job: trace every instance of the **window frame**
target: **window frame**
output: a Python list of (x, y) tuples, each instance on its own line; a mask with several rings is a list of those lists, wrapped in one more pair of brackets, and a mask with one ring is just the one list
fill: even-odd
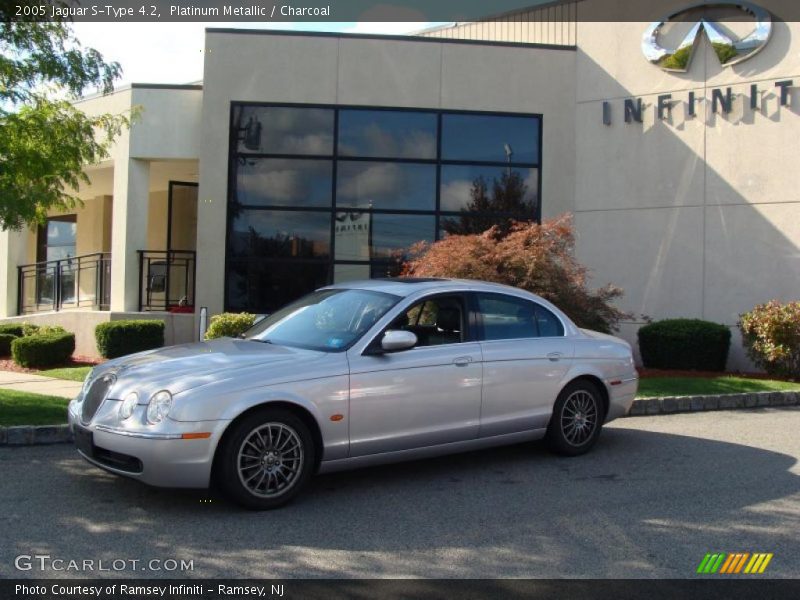
[[(475, 291), (470, 293), (473, 310), (475, 314), (475, 320), (477, 324), (477, 341), (482, 343), (503, 342), (522, 340), (559, 339), (567, 337), (567, 329), (566, 324), (559, 314), (543, 305), (535, 300), (511, 294), (506, 294), (501, 292), (483, 291)], [(516, 301), (529, 303), (533, 307), (535, 315), (537, 310), (543, 310), (553, 315), (561, 326), (562, 334), (555, 336), (544, 336), (540, 335), (524, 337), (505, 338), (493, 339), (486, 339), (485, 327), (484, 323), (483, 314), (480, 309), (479, 296), (495, 296), (504, 299), (511, 299)], [(537, 335), (539, 332), (539, 326), (537, 317), (536, 327)]]
[[(429, 164), (435, 168), (434, 210), (418, 210), (375, 208), (368, 210), (373, 214), (413, 215), (418, 216), (430, 215), (434, 217), (433, 242), (443, 238), (443, 220), (463, 215), (460, 211), (443, 211), (441, 205), (443, 168), (450, 165), (501, 167), (516, 169), (537, 169), (536, 205), (531, 220), (541, 224), (544, 152), (543, 145), (543, 117), (542, 113), (448, 109), (431, 107), (406, 107), (319, 103), (270, 102), (229, 100), (229, 146), (227, 158), (227, 190), (225, 244), (225, 273), (227, 278), (230, 261), (245, 259), (234, 257), (230, 251), (231, 222), (237, 209), (284, 211), (321, 212), (331, 215), (329, 257), (318, 260), (329, 263), (329, 283), (334, 283), (333, 276), (337, 264), (369, 265), (370, 270), (383, 267), (386, 259), (370, 257), (364, 260), (336, 260), (335, 225), (335, 214), (349, 209), (337, 206), (339, 162), (404, 163)], [(332, 164), (330, 204), (311, 207), (279, 205), (237, 205), (236, 200), (237, 173), (236, 162), (249, 158), (300, 160), (329, 160)], [(339, 120), (341, 111), (429, 113), (436, 117), (436, 156), (430, 159), (339, 155)], [(238, 132), (235, 127), (237, 111), (248, 107), (314, 109), (332, 110), (333, 114), (333, 140), (331, 155), (272, 153), (239, 149)], [(538, 162), (459, 160), (442, 158), (442, 124), (444, 116), (449, 114), (537, 119), (538, 129)], [(515, 216), (503, 213), (481, 213), (475, 215), (500, 219)], [(228, 285), (224, 285), (223, 301), (226, 311), (231, 306)], [(300, 260), (291, 258), (261, 257), (261, 261), (267, 263), (288, 260)], [(248, 310), (258, 312), (264, 307), (248, 306)]]

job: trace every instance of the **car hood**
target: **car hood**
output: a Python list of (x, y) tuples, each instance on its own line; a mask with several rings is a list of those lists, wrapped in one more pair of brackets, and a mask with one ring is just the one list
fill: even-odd
[(312, 362), (326, 356), (323, 352), (301, 349), (242, 339), (222, 338), (213, 341), (172, 346), (122, 357), (108, 362), (95, 368), (93, 378), (113, 371), (117, 378), (110, 395), (119, 399), (131, 391), (137, 391), (140, 395), (140, 401), (146, 401), (150, 394), (165, 388), (174, 394), (202, 385), (234, 377), (246, 370), (256, 368), (263, 373), (263, 380), (268, 380), (271, 372), (280, 371), (286, 373), (282, 367), (292, 363), (295, 374), (297, 364)]

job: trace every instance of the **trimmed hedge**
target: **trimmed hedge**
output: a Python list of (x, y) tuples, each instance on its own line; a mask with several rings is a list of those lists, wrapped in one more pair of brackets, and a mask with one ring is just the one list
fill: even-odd
[(14, 360), (18, 365), (28, 368), (38, 368), (62, 365), (68, 362), (75, 349), (75, 335), (71, 333), (52, 333), (40, 335), (31, 335), (14, 339), (11, 343), (11, 352)]
[(639, 329), (638, 334), (639, 348), (644, 366), (651, 368), (714, 371), (724, 371), (730, 346), (731, 332), (727, 326), (697, 319), (669, 319), (652, 323)]
[(0, 324), (0, 334), (5, 334), (12, 335), (16, 337), (23, 337), (24, 333), (23, 328), (23, 324), (5, 323), (7, 324)]
[(11, 350), (11, 344), (13, 340), (18, 338), (19, 336), (7, 333), (0, 333), (0, 357), (6, 357), (10, 356)]
[(214, 339), (222, 337), (238, 337), (254, 325), (256, 315), (248, 313), (224, 313), (212, 316), (209, 327), (205, 335), (206, 340)]
[(164, 343), (164, 335), (165, 325), (163, 321), (157, 320), (121, 320), (101, 323), (95, 327), (95, 335), (98, 351), (104, 358), (114, 358), (138, 352), (162, 347)]

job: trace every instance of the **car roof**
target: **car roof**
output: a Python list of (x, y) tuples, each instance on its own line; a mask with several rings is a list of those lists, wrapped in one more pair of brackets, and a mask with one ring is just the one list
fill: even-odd
[(437, 278), (392, 278), (351, 281), (326, 286), (326, 289), (360, 289), (383, 292), (404, 297), (422, 291), (433, 291), (466, 290), (521, 294), (535, 296), (527, 291), (501, 284), (465, 279)]

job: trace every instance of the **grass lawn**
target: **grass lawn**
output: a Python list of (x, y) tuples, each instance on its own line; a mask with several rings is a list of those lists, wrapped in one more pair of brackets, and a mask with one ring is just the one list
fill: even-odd
[(92, 368), (91, 366), (81, 366), (77, 367), (69, 367), (57, 368), (39, 371), (36, 374), (55, 378), (83, 382), (86, 376)]
[(640, 379), (637, 397), (642, 398), (650, 397), (669, 396), (709, 395), (768, 391), (785, 391), (800, 390), (800, 384), (784, 381), (761, 379), (752, 379), (734, 376), (704, 377), (679, 377), (650, 377)]
[(69, 399), (4, 389), (0, 389), (0, 426), (33, 425), (46, 425), (65, 424), (67, 420), (66, 410)]

